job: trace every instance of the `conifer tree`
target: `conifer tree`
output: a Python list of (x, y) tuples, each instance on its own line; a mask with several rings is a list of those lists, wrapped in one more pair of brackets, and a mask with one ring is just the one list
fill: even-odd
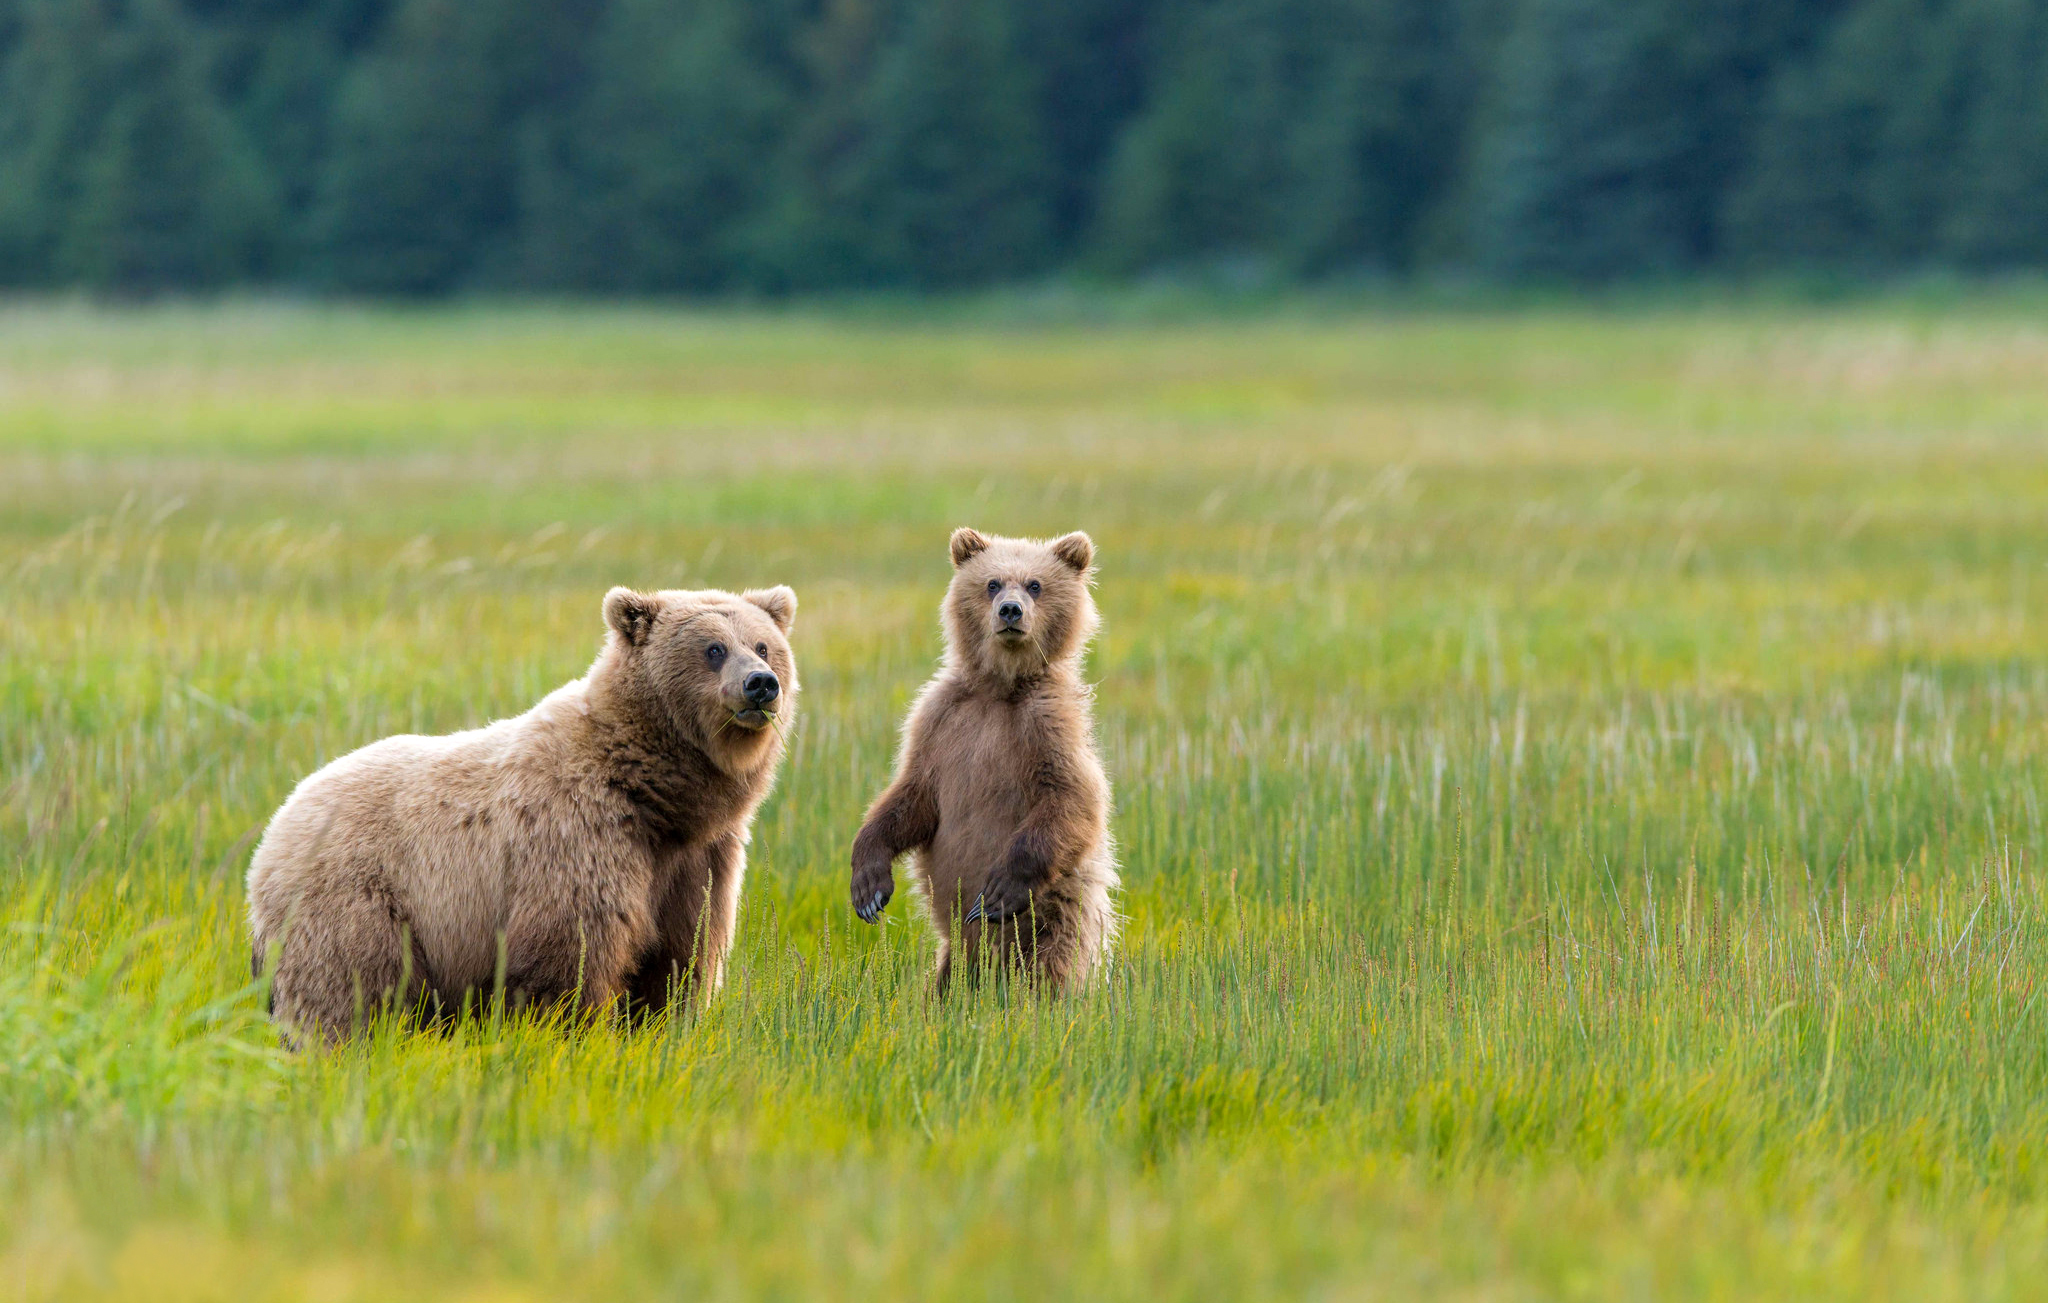
[(787, 40), (794, 26), (793, 5), (769, 0), (615, 0), (593, 42), (588, 88), (530, 162), (526, 193), (526, 280), (537, 285), (613, 291), (664, 292), (718, 290), (755, 281), (747, 228), (767, 199), (772, 160), (782, 148), (793, 96)]
[(1157, 269), (1245, 269), (1278, 279), (1476, 269), (1498, 277), (1578, 280), (1820, 266), (1878, 273), (1933, 264), (1996, 269), (2048, 266), (2048, 0), (352, 0), (0, 0), (0, 283), (142, 292), (268, 280), (387, 295), (517, 286), (572, 292), (684, 294), (880, 286), (939, 288), (1037, 276), (1079, 266), (1125, 275)]
[(592, 7), (581, 0), (405, 0), (376, 48), (350, 73), (338, 97), (330, 151), (315, 215), (315, 237), (326, 278), (345, 289), (419, 294), (517, 280), (522, 166), (550, 118), (581, 91)]
[(1070, 256), (1095, 219), (1104, 165), (1120, 133), (1144, 102), (1148, 78), (1147, 55), (1164, 5), (1158, 0), (1040, 0), (1015, 5), (1019, 55), (1032, 79), (1047, 158), (1054, 243), (1062, 256)]
[(0, 285), (45, 286), (63, 283), (68, 274), (56, 259), (58, 237), (75, 205), (81, 181), (81, 166), (97, 137), (109, 91), (104, 55), (112, 41), (116, 23), (106, 4), (69, 4), (63, 0), (16, 0), (9, 12), (9, 42), (0, 61)]
[(1771, 69), (1811, 41), (1832, 6), (1797, 0), (1654, 0), (1524, 0), (1511, 34), (1501, 48), (1495, 112), (1476, 156), (1470, 219), (1485, 263), (1501, 274), (1590, 278), (1689, 271), (1713, 264), (1725, 242), (1721, 222), (1726, 189), (1750, 167), (1759, 104), (1768, 97)]
[(210, 287), (264, 275), (277, 218), (266, 178), (249, 144), (213, 94), (201, 42), (186, 15), (167, 0), (74, 4), (32, 0), (17, 11), (20, 24), (0, 88), (0, 277), (17, 284), (74, 284), (127, 293)]
[(1444, 191), (1462, 146), (1470, 98), (1455, 65), (1469, 38), (1474, 6), (1428, 0), (1213, 0), (1186, 13), (1170, 36), (1152, 99), (1121, 142), (1107, 182), (1096, 250), (1115, 270), (1248, 257), (1292, 273), (1360, 265), (1392, 270), (1409, 263), (1419, 221)]
[(1942, 257), (1947, 218), (1960, 182), (1959, 165), (1983, 43), (1981, 13), (1954, 0), (1867, 0), (1845, 16), (1810, 61), (1791, 63), (1781, 75), (1757, 143), (1755, 168), (1728, 199), (1732, 246), (1753, 262), (1782, 266), (1822, 265), (1862, 270), (1919, 266)]
[(920, 0), (907, 6), (899, 32), (880, 52), (862, 104), (859, 142), (850, 160), (848, 190), (862, 259), (880, 280), (928, 286), (953, 285), (1027, 275), (1048, 266), (1052, 249), (1051, 173), (1033, 85), (1021, 63), (1012, 14), (1006, 0)]
[(1957, 165), (1959, 177), (1942, 234), (1945, 249), (1963, 265), (1990, 269), (2048, 265), (2048, 5), (2034, 0), (1972, 0), (1971, 7), (1981, 11), (1980, 52), (1972, 78), (1974, 93), (1962, 136)]

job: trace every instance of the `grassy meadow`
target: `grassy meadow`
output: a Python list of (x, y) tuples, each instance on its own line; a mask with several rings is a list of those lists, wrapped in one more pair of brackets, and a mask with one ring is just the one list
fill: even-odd
[[(1112, 322), (931, 315), (541, 309), (0, 308), (0, 1297), (187, 1300), (988, 1298), (1992, 1298), (2048, 1295), (2048, 823), (2048, 304), (1330, 312)], [(779, 787), (760, 817), (730, 984), (702, 1014), (636, 1030), (485, 1018), (440, 1035), (391, 1027), (332, 1055), (282, 1052), (249, 980), (240, 883), (252, 837), (301, 775), (383, 734), (457, 729), (520, 710), (589, 663), (608, 585), (741, 586), (795, 584), (802, 713)], [(897, 719), (935, 661), (947, 531), (962, 522), (1005, 533), (1093, 532), (1105, 629), (1091, 659), (1131, 924), (1108, 982), (1070, 1002), (996, 990), (927, 998), (931, 943), (901, 892), (878, 930), (846, 907), (846, 849), (889, 766)]]

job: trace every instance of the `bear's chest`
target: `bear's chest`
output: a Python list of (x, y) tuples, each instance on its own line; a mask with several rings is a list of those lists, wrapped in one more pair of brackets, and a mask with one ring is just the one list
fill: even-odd
[(938, 741), (935, 774), (941, 823), (967, 822), (1009, 824), (1022, 817), (1028, 804), (1031, 778), (1037, 764), (1037, 751), (1025, 712), (1015, 705), (997, 701), (975, 701), (949, 715)]

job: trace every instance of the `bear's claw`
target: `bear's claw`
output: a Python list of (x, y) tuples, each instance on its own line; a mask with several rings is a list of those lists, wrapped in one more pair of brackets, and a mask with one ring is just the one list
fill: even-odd
[(988, 891), (984, 891), (978, 895), (964, 919), (966, 923), (980, 922), (987, 926), (998, 926), (1024, 913), (1029, 903), (1028, 894), (1015, 904), (990, 903)]
[(862, 921), (870, 923), (875, 922), (893, 893), (887, 888), (874, 890), (864, 901), (857, 898), (854, 904), (856, 914)]

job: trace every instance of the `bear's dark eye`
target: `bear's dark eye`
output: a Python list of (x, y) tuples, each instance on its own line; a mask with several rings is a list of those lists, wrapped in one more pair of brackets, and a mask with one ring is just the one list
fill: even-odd
[(716, 667), (723, 663), (728, 654), (725, 645), (718, 643), (713, 643), (708, 646), (705, 653), (707, 660), (711, 666)]
[(988, 582), (987, 589), (989, 595), (993, 597), (1000, 592), (1002, 585), (1000, 580), (992, 579)]
[(1041, 584), (1038, 580), (1033, 580), (1028, 583), (1027, 587), (1028, 593), (1034, 597), (1039, 595), (1041, 591)]
[(757, 644), (756, 649), (757, 654), (765, 660), (768, 655), (768, 648), (765, 642)]

